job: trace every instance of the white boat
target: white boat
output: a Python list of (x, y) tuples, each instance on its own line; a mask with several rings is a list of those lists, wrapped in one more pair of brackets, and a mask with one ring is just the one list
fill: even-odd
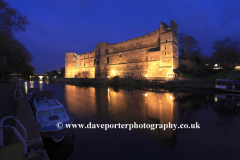
[(55, 96), (53, 92), (49, 90), (46, 90), (42, 91), (37, 91), (33, 92), (32, 97), (32, 107), (35, 117), (38, 129), (43, 137), (50, 137), (56, 142), (61, 142), (64, 137), (66, 133), (66, 125), (64, 124), (71, 124), (73, 120), (72, 119), (66, 112), (66, 111), (63, 105), (58, 101), (57, 101)]
[(234, 77), (238, 77), (240, 75), (234, 75), (226, 79), (217, 79), (215, 82), (215, 88), (218, 89), (229, 92), (239, 92), (240, 94), (240, 90), (239, 81), (234, 79), (236, 78)]

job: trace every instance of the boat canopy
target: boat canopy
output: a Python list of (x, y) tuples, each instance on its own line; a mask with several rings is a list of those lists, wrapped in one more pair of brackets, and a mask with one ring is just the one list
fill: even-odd
[[(226, 79), (216, 79), (216, 81), (235, 81), (234, 78), (235, 77), (239, 77), (240, 75), (233, 75), (231, 76)], [(231, 79), (232, 78), (234, 79)]]
[(42, 91), (38, 91), (34, 92), (32, 96), (33, 98), (46, 97), (50, 97), (55, 96), (53, 92), (50, 90), (46, 90)]
[(28, 92), (31, 92), (40, 91), (39, 88), (28, 88)]
[(232, 81), (231, 82), (235, 80), (223, 79), (218, 79), (215, 81), (230, 81), (228, 82)]
[(234, 80), (234, 77), (239, 77), (239, 75), (233, 75), (228, 78), (226, 79), (230, 79), (233, 78)]

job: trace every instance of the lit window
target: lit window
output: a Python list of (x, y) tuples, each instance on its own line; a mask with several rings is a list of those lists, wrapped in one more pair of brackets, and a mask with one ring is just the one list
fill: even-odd
[(79, 59), (79, 56), (77, 56), (77, 59)]
[(215, 64), (215, 67), (219, 66), (217, 65), (219, 64)]

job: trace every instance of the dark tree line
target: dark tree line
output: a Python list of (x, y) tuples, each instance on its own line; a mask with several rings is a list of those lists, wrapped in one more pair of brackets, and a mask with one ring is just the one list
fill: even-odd
[(223, 70), (232, 69), (237, 62), (239, 62), (240, 58), (239, 46), (239, 42), (230, 38), (231, 37), (226, 36), (226, 37), (222, 39), (215, 42), (214, 43), (212, 49), (213, 49), (212, 58), (214, 62), (219, 64), (223, 69)]
[(195, 40), (193, 36), (185, 34), (186, 33), (181, 33), (179, 34), (178, 35), (179, 52), (180, 64), (180, 70), (181, 72), (185, 72), (193, 75), (198, 76), (198, 73), (201, 74), (201, 68), (200, 66), (202, 62), (203, 57), (200, 51), (201, 51), (201, 49), (197, 40)]
[(198, 45), (199, 45), (197, 40), (196, 40), (190, 35), (188, 35), (184, 33), (180, 33), (178, 36), (179, 49), (180, 57), (181, 59), (194, 61), (198, 63), (200, 63), (202, 59), (201, 49)]
[(22, 74), (25, 79), (28, 79), (30, 75), (33, 75), (34, 70), (36, 69), (29, 64), (32, 62), (33, 58), (26, 48), (14, 37), (14, 34), (20, 31), (25, 31), (26, 27), (29, 23), (26, 16), (21, 15), (18, 11), (10, 7), (7, 3), (2, 0), (0, 0), (0, 75), (1, 75), (0, 79), (7, 79), (8, 75), (12, 73), (17, 73)]
[(232, 70), (236, 64), (236, 63), (240, 62), (239, 42), (229, 37), (228, 36), (220, 40), (214, 42), (212, 48), (213, 53), (209, 56), (203, 56), (201, 52), (198, 41), (194, 39), (191, 35), (188, 35), (184, 33), (181, 33), (178, 35), (179, 45), (180, 71), (183, 72), (191, 74), (195, 76), (201, 77), (208, 76), (220, 70), (214, 70), (214, 64), (218, 64), (218, 67), (222, 68), (222, 70)]
[(47, 75), (51, 78), (64, 78), (65, 74), (65, 67), (61, 67), (63, 68), (60, 67), (60, 71), (59, 73), (57, 70), (49, 71), (51, 72), (46, 72)]

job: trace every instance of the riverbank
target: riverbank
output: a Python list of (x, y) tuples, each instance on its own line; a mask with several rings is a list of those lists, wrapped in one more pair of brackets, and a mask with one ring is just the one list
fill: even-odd
[(209, 89), (215, 89), (215, 82), (213, 81), (205, 81), (193, 79), (187, 79), (176, 81), (161, 80), (145, 79), (135, 79), (115, 78), (115, 77), (110, 79), (108, 78), (95, 78), (91, 79), (81, 78), (56, 78), (52, 79), (53, 84), (54, 83), (71, 84), (73, 84), (87, 86), (118, 86), (125, 87), (123, 86), (130, 87), (138, 87), (145, 86), (156, 87), (160, 87), (177, 88), (175, 87), (182, 88), (190, 88)]
[[(46, 152), (43, 148), (43, 144), (42, 139), (38, 130), (32, 113), (25, 94), (22, 89), (23, 99), (19, 93), (16, 98), (14, 100), (14, 91), (17, 83), (12, 82), (8, 82), (10, 83), (0, 85), (0, 102), (1, 106), (0, 107), (1, 111), (0, 118), (1, 119), (7, 116), (15, 116), (25, 128), (27, 132), (27, 158), (23, 158), (23, 146), (16, 135), (14, 135), (12, 131), (8, 129), (3, 129), (4, 141), (4, 146), (0, 150), (0, 160), (17, 159), (40, 159), (49, 160), (48, 156)], [(24, 133), (18, 124), (13, 121), (9, 119), (9, 120), (4, 121), (4, 125), (8, 124), (14, 126), (18, 131), (23, 138)], [(22, 102), (19, 102), (21, 98)]]

